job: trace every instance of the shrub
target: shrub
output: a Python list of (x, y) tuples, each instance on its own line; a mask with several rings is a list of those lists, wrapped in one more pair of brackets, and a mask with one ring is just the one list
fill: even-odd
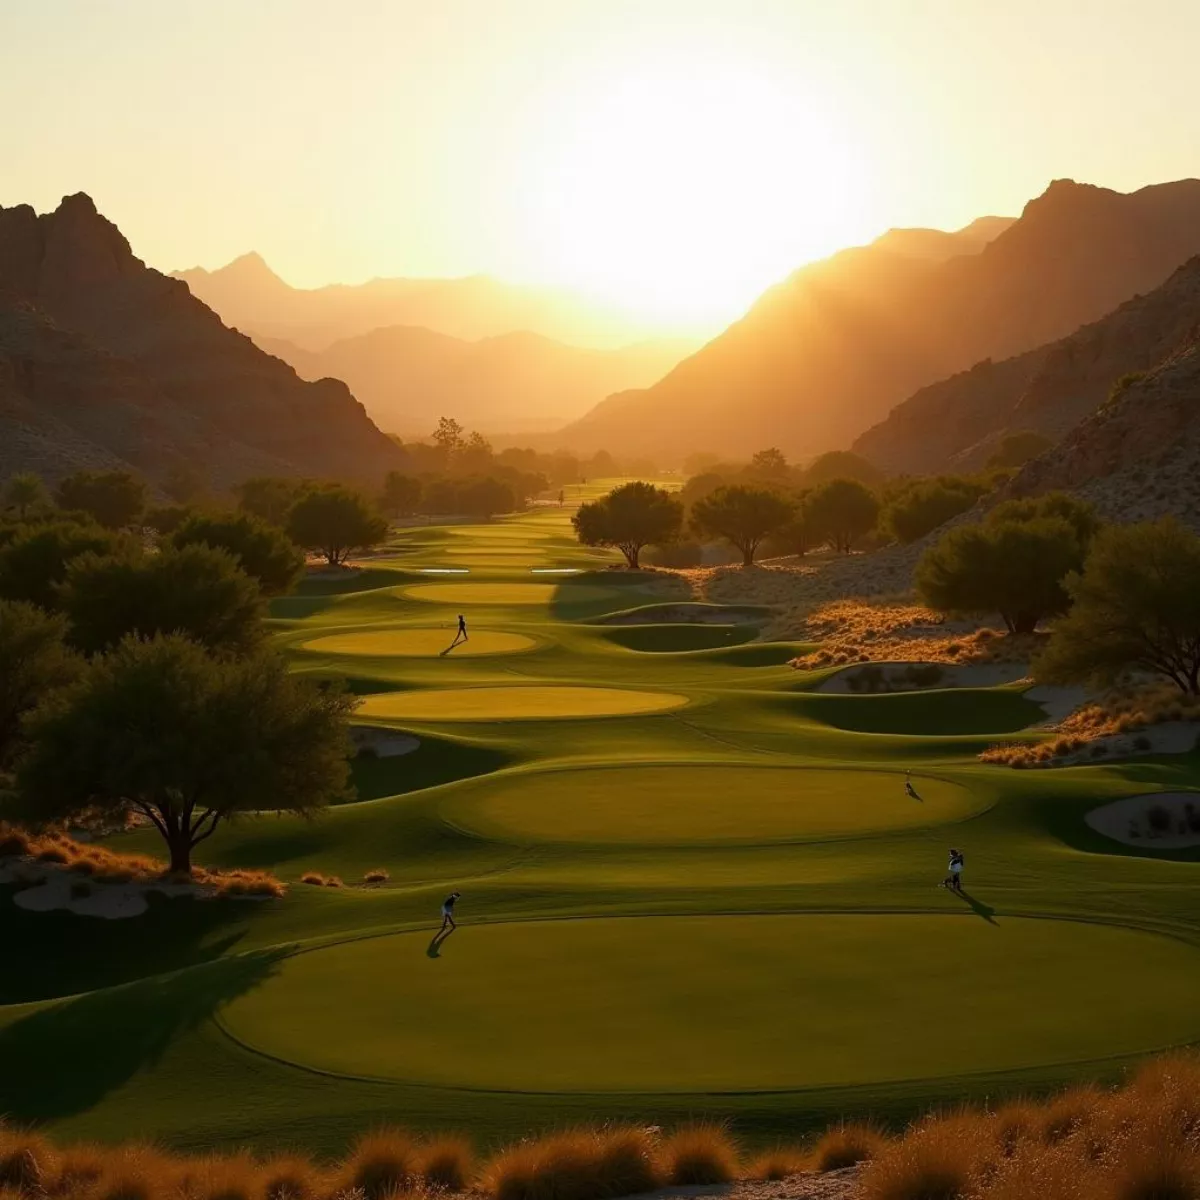
[(707, 1122), (700, 1122), (677, 1130), (664, 1141), (659, 1154), (663, 1175), (668, 1183), (678, 1186), (708, 1185), (728, 1182), (737, 1176), (739, 1165), (737, 1148), (723, 1125)]
[(456, 1191), (466, 1190), (472, 1174), (474, 1153), (470, 1141), (464, 1137), (452, 1136), (442, 1136), (423, 1143), (418, 1147), (416, 1171), (425, 1183), (434, 1188)]
[(586, 1128), (570, 1130), (507, 1147), (489, 1161), (482, 1174), (482, 1189), (495, 1200), (599, 1200), (652, 1190), (660, 1181), (653, 1158), (653, 1143), (648, 1130), (617, 1127), (596, 1129)]
[(321, 1171), (309, 1160), (300, 1156), (278, 1155), (262, 1163), (261, 1172), (262, 1193), (264, 1200), (313, 1200), (325, 1192), (326, 1184)]
[(380, 884), (387, 883), (390, 879), (390, 875), (389, 871), (381, 867), (370, 870), (363, 875), (363, 882), (366, 884)]
[(324, 886), (328, 888), (342, 888), (344, 885), (343, 881), (340, 876), (332, 875), (325, 878)]
[(418, 1145), (407, 1132), (398, 1129), (384, 1128), (360, 1137), (343, 1165), (339, 1181), (342, 1188), (360, 1189), (366, 1200), (380, 1200), (394, 1192), (404, 1191), (417, 1178), (419, 1158)]
[(967, 1193), (977, 1166), (993, 1145), (987, 1134), (987, 1123), (979, 1117), (963, 1116), (931, 1120), (888, 1146), (871, 1161), (862, 1176), (861, 1200), (961, 1200)]
[(770, 1181), (778, 1181), (806, 1170), (809, 1164), (808, 1158), (800, 1149), (784, 1146), (779, 1146), (758, 1156), (750, 1162), (746, 1172), (749, 1178)]
[(813, 1163), (815, 1169), (822, 1172), (848, 1167), (874, 1158), (886, 1143), (884, 1135), (874, 1126), (861, 1123), (843, 1124), (828, 1131), (818, 1142), (814, 1150)]
[(55, 1151), (47, 1141), (39, 1136), (21, 1131), (0, 1129), (0, 1185), (31, 1193), (48, 1190), (56, 1178), (59, 1170), (58, 1157)]
[(317, 886), (325, 886), (326, 880), (326, 876), (314, 871), (308, 871), (302, 874), (301, 879), (301, 883)]

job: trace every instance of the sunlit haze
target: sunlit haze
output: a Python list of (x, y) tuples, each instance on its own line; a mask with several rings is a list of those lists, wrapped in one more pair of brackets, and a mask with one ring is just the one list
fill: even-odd
[(1191, 94), (1200, 9), (1185, 0), (1009, 0), (780, 0), (504, 0), (378, 0), (203, 0), (6, 0), (0, 8), (0, 91), (5, 113), (0, 203), (52, 208), (63, 193), (87, 190), (151, 264), (164, 269), (216, 267), (253, 248), (296, 286), (394, 275), (449, 276), (484, 273), (515, 281), (561, 285), (606, 299), (644, 318), (647, 330), (711, 332), (738, 315), (764, 287), (803, 263), (901, 224), (956, 228), (985, 213), (1012, 213), (1061, 175), (1125, 190), (1198, 172), (1200, 110)]

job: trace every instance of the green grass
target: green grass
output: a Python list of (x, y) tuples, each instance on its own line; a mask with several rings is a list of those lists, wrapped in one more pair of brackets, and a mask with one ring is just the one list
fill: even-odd
[[(206, 864), (270, 868), (293, 885), (282, 902), (154, 900), (147, 915), (124, 923), (22, 911), (0, 884), (0, 1111), (68, 1138), (155, 1138), (184, 1147), (305, 1144), (329, 1154), (380, 1121), (469, 1131), (485, 1141), (578, 1121), (728, 1118), (749, 1139), (767, 1142), (850, 1115), (903, 1121), (921, 1109), (1113, 1074), (1129, 1056), (1200, 1037), (1193, 998), (1200, 934), (1195, 898), (1200, 849), (1163, 853), (1111, 843), (1086, 827), (1088, 809), (1124, 796), (1200, 786), (1200, 755), (1044, 771), (1013, 771), (977, 762), (987, 745), (1029, 735), (1044, 713), (1013, 687), (856, 696), (805, 691), (821, 677), (786, 665), (805, 646), (756, 640), (766, 610), (709, 605), (714, 624), (678, 620), (684, 593), (673, 576), (616, 569), (616, 555), (577, 545), (568, 524), (573, 504), (605, 488), (570, 489), (568, 504), (479, 525), (405, 528), (368, 568), (310, 580), (272, 604), (273, 634), (301, 672), (345, 680), (366, 701), (357, 719), (413, 732), (421, 746), (410, 755), (353, 762), (354, 798), (311, 821), (268, 814), (223, 827), (202, 849)], [(443, 895), (460, 889), (462, 926), (433, 958), (428, 950)], [(322, 889), (298, 883), (306, 870), (340, 875), (351, 885), (378, 866), (391, 874), (386, 887)], [(951, 844), (967, 852), (967, 901), (937, 889)], [(460, 610), (473, 630), (467, 652), (442, 655)], [(154, 833), (143, 830), (113, 840), (114, 847), (159, 852)], [(441, 577), (421, 571), (460, 566), (470, 574)], [(903, 794), (909, 770), (921, 800)]]

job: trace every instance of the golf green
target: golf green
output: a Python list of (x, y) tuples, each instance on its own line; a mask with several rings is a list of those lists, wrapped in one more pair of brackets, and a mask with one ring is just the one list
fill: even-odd
[[(550, 605), (560, 591), (560, 585), (548, 583), (481, 582), (417, 584), (404, 589), (404, 595), (412, 599), (449, 605), (468, 604), (488, 604), (496, 606), (521, 605)], [(572, 583), (568, 598), (575, 603), (589, 602), (604, 598), (608, 593), (605, 589)]]
[(681, 707), (688, 703), (687, 697), (671, 693), (642, 691), (614, 688), (524, 685), (509, 687), (473, 687), (450, 689), (429, 689), (366, 696), (355, 714), (361, 717), (450, 721), (481, 721), (595, 717), (654, 713)]
[[(435, 948), (427, 931), (358, 940), (290, 957), (262, 985), (226, 1007), (221, 1020), (239, 1040), (274, 1057), (334, 1073), (506, 1091), (622, 1092), (786, 1089), (999, 1070), (1149, 1049), (1200, 1037), (1200, 1014), (1162, 982), (1197, 977), (1200, 954), (1183, 943), (1118, 927), (1017, 917), (991, 924), (970, 915), (755, 915), (541, 921), (461, 928)], [(332, 1014), (340, 1014), (336, 1038), (327, 1036)]]
[(913, 779), (919, 801), (906, 795), (903, 776), (897, 772), (792, 768), (712, 764), (559, 771), (528, 775), (475, 789), (452, 802), (445, 812), (456, 824), (487, 836), (569, 842), (698, 844), (720, 842), (796, 841), (855, 836), (884, 830), (943, 824), (973, 815), (987, 806), (962, 786), (930, 778)]
[(520, 652), (534, 648), (537, 644), (534, 639), (524, 635), (504, 631), (471, 630), (468, 640), (455, 642), (455, 629), (446, 627), (375, 630), (324, 635), (302, 644), (301, 648), (309, 651), (340, 655), (418, 657), (435, 657), (450, 654), (457, 658)]

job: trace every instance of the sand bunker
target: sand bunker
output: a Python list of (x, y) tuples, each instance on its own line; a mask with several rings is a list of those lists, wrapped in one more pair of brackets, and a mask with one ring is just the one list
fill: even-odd
[(1124, 798), (1096, 808), (1086, 814), (1085, 821), (1090, 828), (1106, 837), (1126, 845), (1151, 851), (1184, 849), (1200, 846), (1200, 792), (1159, 792)]
[(303, 643), (302, 649), (314, 652), (340, 655), (402, 657), (470, 657), (524, 652), (538, 645), (534, 639), (521, 634), (488, 630), (471, 630), (467, 641), (461, 640), (450, 649), (455, 639), (455, 629), (448, 627), (374, 630), (326, 635)]
[(17, 907), (36, 912), (67, 911), (80, 915), (112, 920), (136, 917), (148, 911), (148, 893), (154, 892), (167, 897), (212, 898), (216, 889), (193, 883), (95, 883), (78, 874), (54, 865), (22, 861), (0, 863), (0, 883), (23, 883), (28, 884), (12, 896)]
[(814, 691), (839, 694), (873, 694), (947, 688), (971, 688), (992, 687), (1012, 683), (1027, 676), (1028, 666), (1018, 663), (990, 663), (958, 664), (938, 662), (873, 662), (843, 668), (815, 686)]
[(357, 711), (359, 716), (407, 720), (476, 721), (580, 718), (654, 713), (679, 708), (689, 703), (686, 697), (670, 693), (595, 687), (549, 686), (517, 686), (419, 690), (368, 695)]
[(351, 737), (357, 752), (365, 752), (379, 758), (399, 757), (415, 751), (420, 747), (420, 739), (412, 735), (384, 728), (359, 726), (351, 729)]

